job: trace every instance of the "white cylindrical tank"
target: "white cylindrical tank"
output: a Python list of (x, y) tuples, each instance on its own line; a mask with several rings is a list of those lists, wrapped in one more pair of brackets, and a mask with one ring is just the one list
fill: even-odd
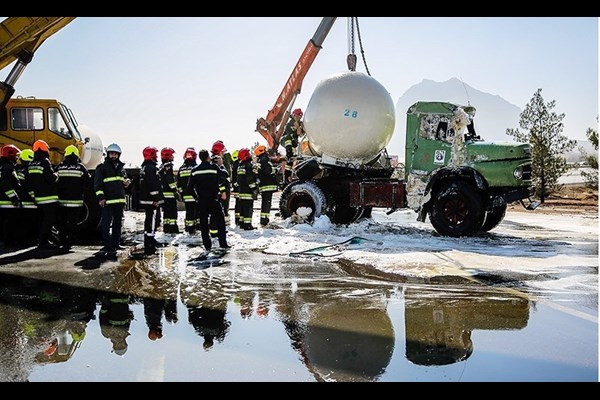
[(342, 161), (366, 163), (376, 158), (391, 140), (395, 125), (395, 106), (388, 91), (375, 79), (363, 73), (350, 71), (335, 74), (319, 83), (312, 95), (304, 114), (304, 124), (311, 153), (320, 156), (328, 156)]

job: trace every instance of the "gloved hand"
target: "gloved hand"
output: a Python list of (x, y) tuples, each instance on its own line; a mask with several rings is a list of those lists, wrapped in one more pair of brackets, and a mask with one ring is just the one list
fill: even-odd
[(258, 189), (253, 189), (252, 195), (253, 199), (253, 200), (257, 200), (258, 199), (258, 195), (259, 193)]

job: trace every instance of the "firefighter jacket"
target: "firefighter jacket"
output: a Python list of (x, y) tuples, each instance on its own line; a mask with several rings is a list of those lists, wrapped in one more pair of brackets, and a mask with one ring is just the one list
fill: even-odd
[(91, 175), (87, 169), (74, 153), (65, 157), (64, 161), (57, 167), (58, 181), (58, 185), (59, 205), (65, 207), (84, 207), (84, 191), (92, 186)]
[(281, 141), (286, 151), (286, 156), (289, 163), (296, 155), (295, 153), (298, 146), (298, 137), (303, 136), (304, 134), (304, 127), (302, 121), (297, 121), (292, 117), (291, 117), (285, 128), (282, 136)]
[(240, 200), (254, 200), (253, 193), (257, 188), (257, 170), (250, 159), (249, 160), (241, 161), (238, 167), (237, 173), (238, 191)]
[(21, 185), (21, 189), (19, 195), (21, 202), (23, 208), (37, 208), (33, 197), (27, 185), (28, 179), (27, 180), (28, 168), (29, 162), (21, 160), (21, 164), (17, 164), (15, 168), (17, 176)]
[(230, 175), (227, 170), (224, 164), (220, 165), (215, 163), (219, 170), (218, 178), (219, 186), (219, 191), (229, 193), (230, 191), (231, 186), (230, 181)]
[(232, 191), (237, 192), (238, 192), (237, 174), (237, 170), (239, 166), (239, 159), (234, 161), (233, 161), (231, 166), (232, 168), (231, 179)]
[(162, 203), (163, 196), (160, 179), (157, 167), (157, 162), (152, 160), (144, 160), (141, 166), (140, 173), (140, 196), (139, 205), (143, 208), (153, 207), (153, 202), (157, 202)]
[(191, 176), (192, 171), (197, 165), (196, 161), (192, 159), (186, 159), (183, 164), (179, 169), (177, 175), (177, 188), (181, 194), (184, 202), (195, 202), (195, 200), (188, 184)]
[(3, 157), (0, 160), (0, 208), (12, 208), (19, 207), (20, 200), (19, 193), (21, 189), (21, 185), (17, 176), (14, 163), (7, 158)]
[(106, 157), (104, 162), (98, 165), (94, 174), (94, 190), (99, 201), (106, 200), (106, 204), (126, 204), (124, 181), (127, 177), (126, 171), (123, 169), (124, 165), (123, 161), (117, 160), (114, 162), (108, 157)]
[(219, 179), (220, 170), (216, 165), (208, 161), (203, 161), (192, 170), (191, 177), (189, 182), (190, 190), (195, 199), (199, 201), (213, 199), (217, 201), (221, 192)]
[(30, 163), (28, 167), (27, 180), (27, 185), (33, 193), (33, 196), (37, 205), (42, 204), (57, 203), (59, 199), (58, 196), (58, 188), (57, 184), (58, 176), (51, 163), (46, 152), (39, 151), (34, 154), (34, 158)]
[(263, 153), (258, 157), (257, 170), (257, 175), (259, 182), (259, 192), (273, 192), (277, 191), (278, 187), (276, 177), (276, 169), (271, 162), (267, 153)]
[(164, 199), (177, 199), (177, 184), (175, 174), (173, 170), (173, 162), (167, 162), (162, 164), (161, 168), (159, 170), (159, 174), (163, 196)]

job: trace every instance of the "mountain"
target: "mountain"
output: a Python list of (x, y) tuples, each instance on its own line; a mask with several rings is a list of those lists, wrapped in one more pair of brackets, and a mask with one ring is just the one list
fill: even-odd
[(475, 125), (476, 132), (486, 141), (514, 141), (511, 136), (506, 135), (506, 128), (519, 128), (519, 122), (521, 109), (515, 105), (505, 100), (500, 96), (480, 91), (466, 84), (457, 78), (452, 78), (444, 82), (437, 82), (426, 79), (419, 83), (412, 86), (399, 98), (396, 104), (396, 123), (394, 135), (388, 147), (388, 154), (393, 155), (398, 155), (400, 160), (404, 160), (404, 155), (406, 120), (406, 112), (411, 105), (418, 101), (445, 101), (465, 105), (470, 104), (476, 108)]

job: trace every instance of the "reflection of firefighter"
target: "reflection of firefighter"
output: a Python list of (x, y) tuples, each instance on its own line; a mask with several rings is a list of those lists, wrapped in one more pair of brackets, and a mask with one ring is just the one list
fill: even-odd
[(420, 365), (446, 365), (467, 360), (473, 352), (472, 331), (476, 329), (503, 330), (524, 328), (527, 324), (529, 313), (529, 300), (522, 298), (500, 293), (491, 297), (489, 293), (483, 295), (479, 293), (462, 293), (440, 297), (440, 293), (431, 293), (430, 297), (423, 289), (416, 292), (410, 289), (405, 292), (405, 320), (406, 358), (413, 363)]
[(176, 301), (172, 299), (168, 299), (144, 298), (143, 302), (145, 319), (148, 329), (148, 338), (152, 341), (163, 338), (163, 326), (162, 324), (163, 314), (167, 322), (174, 323), (178, 320), (177, 314)]
[(128, 346), (126, 339), (130, 334), (129, 331), (131, 321), (133, 318), (133, 313), (130, 309), (129, 304), (129, 296), (125, 294), (113, 293), (105, 293), (101, 299), (101, 307), (99, 315), (99, 321), (102, 335), (111, 341), (112, 345), (112, 349), (114, 353), (121, 356), (126, 353)]
[(194, 328), (197, 334), (204, 338), (203, 346), (205, 350), (210, 350), (214, 344), (214, 339), (221, 343), (225, 338), (231, 323), (226, 318), (226, 304), (220, 304), (212, 303), (210, 304), (203, 304), (199, 306), (193, 306), (188, 304), (188, 318), (189, 322)]

